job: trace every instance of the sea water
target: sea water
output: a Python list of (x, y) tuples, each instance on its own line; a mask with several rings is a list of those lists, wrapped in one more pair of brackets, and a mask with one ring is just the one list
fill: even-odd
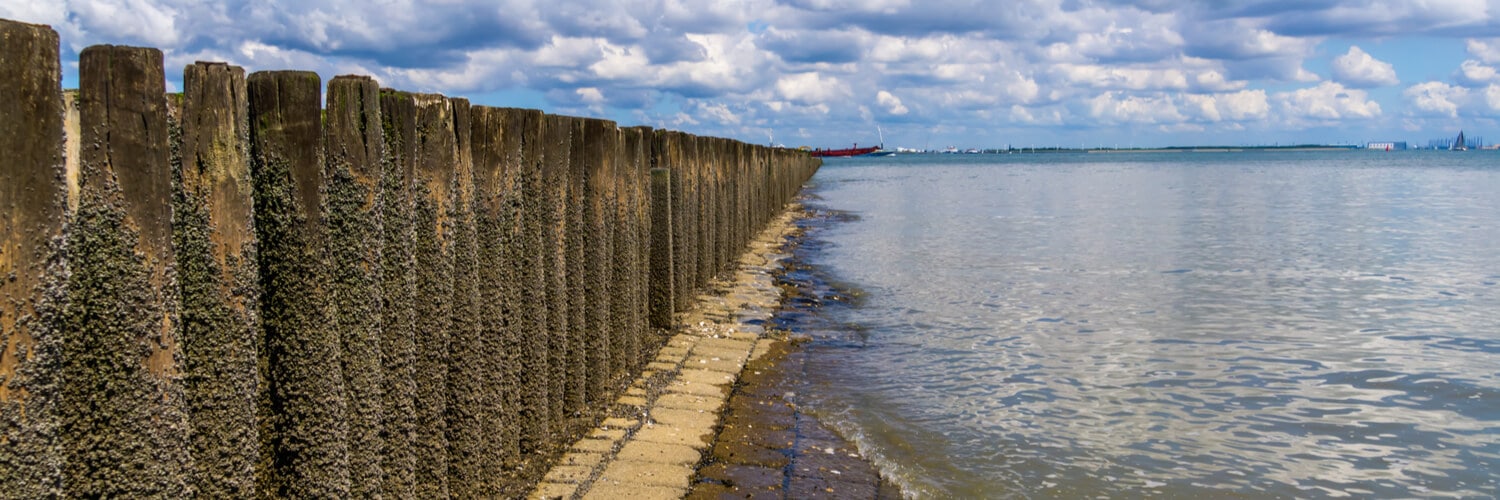
[(847, 435), (911, 496), (928, 498), (1129, 497), (1497, 497), (1500, 477), (1500, 152), (1246, 152), (1216, 153), (925, 155), (829, 161), (808, 185), (809, 205), (821, 214), (800, 257), (811, 272), (844, 292), (814, 312), (824, 319), (802, 325), (811, 337), (806, 409)]

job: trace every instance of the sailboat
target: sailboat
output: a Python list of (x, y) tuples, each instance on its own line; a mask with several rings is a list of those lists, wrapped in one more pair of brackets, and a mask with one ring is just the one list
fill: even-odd
[(877, 124), (877, 130), (880, 140), (880, 145), (877, 149), (866, 154), (866, 156), (891, 156), (896, 154), (896, 151), (884, 149), (884, 143), (883, 132)]
[(1455, 141), (1451, 146), (1449, 151), (1466, 151), (1468, 150), (1464, 134), (1461, 129)]

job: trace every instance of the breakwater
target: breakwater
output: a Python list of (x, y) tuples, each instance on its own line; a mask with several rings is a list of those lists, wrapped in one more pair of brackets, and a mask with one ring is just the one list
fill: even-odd
[(314, 72), (253, 72), (226, 64), (198, 63), (185, 68), (181, 94), (166, 94), (162, 52), (150, 48), (95, 46), (80, 52), (78, 91), (63, 92), (57, 34), (50, 28), (0, 20), (0, 208), (0, 489), (3, 497), (371, 497), (493, 497), (525, 490), (523, 471), (556, 450), (654, 355), (673, 319), (783, 206), (820, 164), (803, 153), (644, 127), (621, 128), (609, 121), (472, 105), (464, 99), (383, 89), (370, 77), (340, 76), (324, 85)]

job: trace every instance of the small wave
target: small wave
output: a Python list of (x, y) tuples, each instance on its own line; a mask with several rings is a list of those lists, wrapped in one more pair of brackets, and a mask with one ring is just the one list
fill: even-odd
[(1242, 356), (1237, 358), (1226, 359), (1225, 361), (1237, 363), (1247, 361), (1254, 361), (1301, 366), (1310, 370), (1322, 370), (1326, 368), (1324, 364), (1318, 361), (1286, 358), (1254, 357), (1255, 356)]

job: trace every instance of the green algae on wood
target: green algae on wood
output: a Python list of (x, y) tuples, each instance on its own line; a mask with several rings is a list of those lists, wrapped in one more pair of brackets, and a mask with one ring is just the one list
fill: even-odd
[(639, 148), (641, 143), (640, 129), (627, 128), (619, 131), (620, 142), (616, 150), (613, 184), (616, 190), (613, 215), (613, 278), (617, 286), (617, 292), (611, 303), (612, 330), (614, 334), (611, 338), (615, 358), (615, 377), (623, 379), (637, 368), (640, 357), (640, 318), (635, 314), (641, 306), (639, 299), (639, 227), (642, 222), (636, 215), (637, 194), (633, 184), (642, 180), (637, 172)]
[(508, 146), (504, 124), (506, 110), (477, 106), (471, 108), (470, 130), (473, 171), (473, 219), (476, 244), (473, 295), (477, 323), (471, 339), (463, 342), (471, 346), (467, 353), (457, 346), (462, 342), (455, 331), (450, 387), (451, 409), (449, 422), (451, 491), (455, 497), (503, 497), (507, 468), (519, 460), (515, 368), (522, 358), (516, 328), (517, 268), (514, 241), (520, 237), (520, 194), (517, 189), (519, 141), (514, 141), (514, 150)]
[[(24, 496), (103, 495), (488, 497), (515, 495), (530, 470), (603, 409), (623, 373), (634, 372), (659, 341), (648, 325), (671, 326), (673, 313), (714, 275), (723, 272), (753, 226), (766, 220), (817, 167), (804, 156), (730, 141), (616, 126), (609, 121), (546, 116), (537, 111), (470, 108), (465, 100), (378, 90), (368, 77), (341, 77), (330, 85), (328, 111), (319, 110), (319, 80), (314, 73), (263, 73), (245, 79), (240, 69), (205, 62), (188, 67), (183, 93), (162, 97), (159, 54), (106, 47), (83, 65), (106, 68), (112, 81), (77, 94), (87, 134), (68, 134), (67, 144), (81, 145), (83, 192), (66, 196), (70, 169), (57, 176), (57, 150), (41, 160), (38, 178), (64, 187), (24, 192), (63, 203), (27, 203), (28, 210), (60, 212), (5, 235), (25, 237), (29, 272), (5, 268), (0, 400), (0, 449), (1, 486), (26, 481)], [(27, 146), (62, 147), (53, 119), (20, 132)], [(103, 394), (111, 410), (109, 420), (76, 409)], [(55, 67), (56, 42), (44, 37), (37, 64)], [(78, 200), (78, 220), (64, 240), (66, 205)], [(650, 294), (657, 283), (668, 285), (665, 309)], [(122, 466), (143, 471), (126, 481), (110, 481)], [(99, 89), (147, 96), (98, 99)], [(80, 324), (105, 335), (65, 336)], [(116, 433), (71, 432), (91, 426), (124, 429)], [(0, 56), (27, 49), (24, 44), (6, 44)], [(60, 95), (39, 112), (57, 112)]]
[(634, 145), (632, 149), (635, 162), (632, 169), (625, 174), (632, 177), (631, 184), (634, 193), (632, 210), (635, 223), (635, 269), (632, 277), (636, 294), (632, 309), (638, 342), (633, 349), (636, 354), (636, 359), (630, 370), (635, 374), (647, 362), (654, 336), (650, 321), (651, 285), (651, 239), (653, 232), (651, 209), (651, 154), (654, 131), (649, 127), (632, 127)]
[(651, 233), (650, 237), (651, 247), (649, 257), (650, 279), (649, 324), (652, 328), (667, 329), (672, 327), (675, 308), (675, 282), (673, 262), (674, 241), (671, 169), (654, 167), (650, 171), (651, 193)]
[(567, 337), (566, 362), (569, 367), (565, 397), (565, 408), (568, 415), (578, 417), (588, 408), (588, 356), (587, 352), (589, 307), (586, 288), (587, 283), (586, 240), (589, 235), (585, 217), (587, 163), (585, 150), (588, 139), (584, 120), (576, 117), (563, 117), (570, 132), (568, 145), (569, 159), (567, 166), (565, 209), (566, 225), (563, 234), (569, 333)]

